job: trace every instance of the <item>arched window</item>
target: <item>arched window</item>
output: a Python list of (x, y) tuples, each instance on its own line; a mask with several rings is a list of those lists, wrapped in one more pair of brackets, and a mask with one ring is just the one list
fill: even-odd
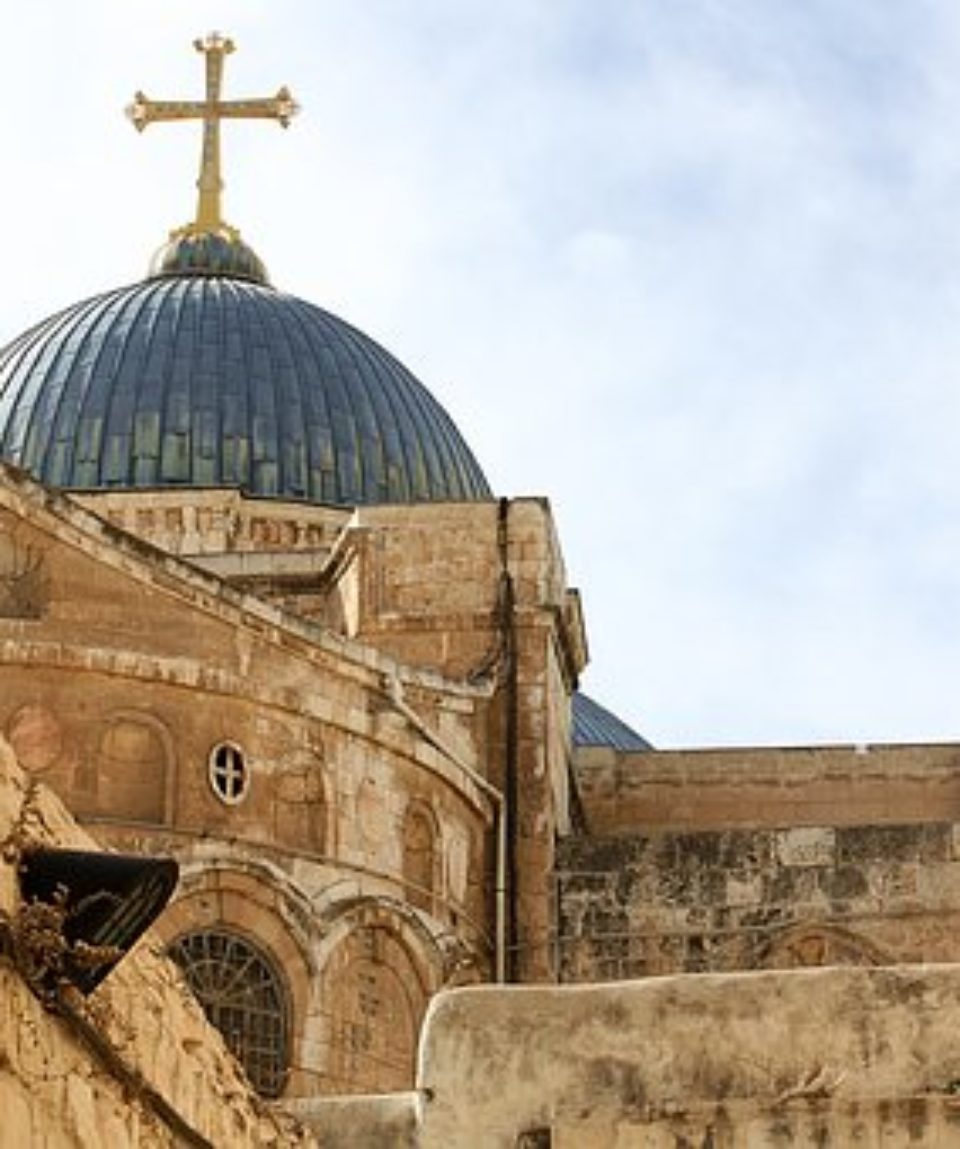
[(428, 912), (433, 912), (433, 898), (436, 891), (436, 871), (437, 865), (436, 828), (433, 816), (429, 808), (418, 802), (409, 804), (404, 818), (403, 831), (403, 874), (406, 885), (406, 895), (411, 904)]
[(109, 716), (100, 736), (95, 769), (96, 811), (156, 823), (165, 821), (166, 793), (172, 758), (172, 742), (168, 729), (152, 716), (132, 711), (119, 711)]
[(773, 938), (758, 963), (760, 968), (781, 969), (843, 965), (872, 966), (895, 964), (897, 959), (891, 954), (886, 953), (870, 940), (854, 931), (824, 923), (805, 923), (801, 922), (785, 929)]
[(231, 1051), (242, 1065), (252, 1085), (263, 1097), (276, 1098), (283, 1090), (289, 1065), (289, 1045), (287, 996), (280, 978), (267, 956), (253, 944), (233, 933), (213, 930), (193, 932), (180, 937), (170, 946), (169, 955), (177, 962), (210, 1021), (221, 1033)]
[(418, 1033), (426, 1002), (420, 974), (405, 944), (393, 930), (377, 924), (357, 927), (338, 945), (324, 972), (324, 999), (328, 1004), (328, 1056), (325, 1091), (333, 1093), (378, 1093), (413, 1088)]

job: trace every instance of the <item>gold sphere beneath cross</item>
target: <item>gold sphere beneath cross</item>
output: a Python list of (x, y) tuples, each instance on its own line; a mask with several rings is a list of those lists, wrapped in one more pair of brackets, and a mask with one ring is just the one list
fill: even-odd
[(191, 275), (239, 278), (270, 287), (269, 275), (262, 260), (239, 236), (233, 229), (219, 229), (215, 231), (197, 231), (191, 227), (173, 233), (169, 241), (159, 248), (152, 258), (148, 274), (150, 278)]

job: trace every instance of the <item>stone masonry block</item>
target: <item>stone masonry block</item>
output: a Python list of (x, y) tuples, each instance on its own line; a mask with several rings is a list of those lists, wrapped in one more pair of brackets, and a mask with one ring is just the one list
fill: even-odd
[(776, 835), (776, 849), (780, 864), (784, 866), (829, 866), (835, 862), (836, 834), (832, 827), (802, 827), (781, 832)]

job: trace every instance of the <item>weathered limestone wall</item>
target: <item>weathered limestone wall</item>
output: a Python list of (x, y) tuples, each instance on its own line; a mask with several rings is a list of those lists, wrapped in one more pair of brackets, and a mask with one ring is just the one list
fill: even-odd
[(419, 1149), (422, 1109), (421, 1096), (415, 1092), (392, 1093), (318, 1098), (290, 1102), (286, 1108), (316, 1134), (323, 1149)]
[[(221, 1041), (183, 985), (174, 966), (155, 952), (156, 941), (148, 935), (80, 1008), (129, 1066), (135, 1068), (198, 1133), (217, 1146), (304, 1146), (315, 1143), (288, 1120), (263, 1108), (254, 1096)], [(68, 1023), (43, 1009), (10, 961), (0, 959), (0, 1141), (1, 1149), (31, 1149), (42, 1146), (84, 1149), (105, 1144), (115, 1149), (181, 1144), (140, 1098), (131, 1094), (78, 1040)], [(76, 827), (59, 801), (44, 787), (32, 787), (6, 743), (0, 740), (0, 918), (14, 922), (20, 903), (15, 871), (18, 847), (26, 841), (52, 846), (97, 849), (91, 838)]]
[[(320, 617), (328, 626), (402, 661), (453, 681), (489, 684), (494, 693), (484, 729), (476, 728), (476, 753), (489, 779), (502, 790), (508, 788), (511, 768), (517, 780), (515, 807), (516, 936), (511, 946), (516, 976), (525, 980), (551, 980), (555, 974), (553, 938), (555, 910), (551, 877), (555, 836), (569, 826), (568, 777), (570, 694), (587, 658), (583, 623), (576, 594), (567, 588), (563, 561), (548, 502), (541, 499), (518, 499), (507, 502), (359, 507), (334, 549), (324, 575), (325, 597)], [(304, 594), (284, 600), (290, 610), (314, 611), (318, 595), (304, 583)]]
[[(491, 688), (452, 683), (292, 617), (122, 533), (63, 498), (0, 468), (0, 727), (31, 774), (53, 787), (69, 806), (112, 845), (132, 851), (173, 853), (182, 864), (185, 882), (161, 932), (167, 942), (204, 931), (224, 931), (255, 942), (277, 975), (289, 1021), (290, 1072), (283, 1095), (410, 1086), (419, 1020), (430, 994), (443, 983), (484, 977), (491, 964), (487, 891), (491, 807), (468, 773), (480, 771)], [(225, 744), (241, 758), (249, 784), (232, 802), (216, 792), (210, 767)]]
[(590, 833), (563, 840), (558, 856), (559, 946), (563, 981), (588, 981), (669, 973), (826, 965), (960, 960), (960, 748), (953, 745), (851, 749), (720, 751), (625, 754), (595, 750), (578, 756), (578, 775)]
[(627, 835), (654, 827), (682, 831), (729, 828), (881, 824), (951, 820), (960, 820), (960, 744), (794, 747), (624, 753), (601, 747), (578, 750), (575, 772), (590, 832), (598, 836)]
[(718, 976), (706, 975), (587, 987), (497, 989), (490, 987), (453, 991), (434, 1000), (422, 1037), (419, 1084), (423, 1091), (422, 1149), (487, 1149), (548, 1146), (552, 1149), (762, 1149), (769, 1147), (946, 1146), (960, 1143), (960, 1041), (960, 969), (952, 966), (868, 970), (838, 969)]
[(564, 612), (567, 596), (565, 569), (549, 506), (543, 499), (518, 499), (507, 502), (361, 507), (356, 511), (349, 529), (359, 557), (358, 566), (348, 568), (359, 585), (348, 588), (355, 598), (356, 635), (408, 663), (439, 671), (454, 679), (482, 674), (496, 651), (504, 573), (510, 573), (517, 610), (545, 615), (541, 624), (568, 630), (565, 643), (583, 645), (581, 618)]
[(952, 822), (917, 825), (817, 827), (777, 830), (732, 830), (683, 834), (657, 831), (628, 838), (571, 838), (560, 844), (559, 871), (561, 973), (564, 981), (607, 980), (669, 973), (794, 967), (799, 965), (862, 964), (960, 960), (960, 825)]
[[(220, 834), (341, 861), (379, 875), (399, 893), (416, 879), (404, 869), (403, 824), (408, 810), (417, 808), (435, 833), (434, 862), (422, 866), (420, 899), (448, 919), (455, 914), (482, 929), (486, 910), (482, 894), (487, 803), (453, 757), (480, 769), (488, 692), (405, 669), (372, 650), (332, 638), (154, 552), (140, 554), (134, 541), (106, 533), (87, 515), (74, 525), (63, 499), (51, 508), (38, 488), (24, 483), (23, 498), (10, 491), (10, 512), (0, 503), (0, 562), (38, 562), (38, 600), (26, 618), (0, 610), (0, 724), (30, 769), (52, 784), (75, 811), (87, 816), (166, 827), (207, 837)], [(244, 801), (225, 806), (211, 791), (207, 766), (212, 749), (227, 741), (244, 753), (252, 781)], [(443, 753), (391, 705), (387, 679), (404, 682), (406, 703), (451, 753)]]
[[(511, 953), (520, 979), (550, 980), (555, 976), (553, 863), (555, 835), (568, 830), (569, 697), (587, 655), (577, 595), (567, 588), (563, 561), (548, 502), (541, 499), (438, 504), (359, 507), (354, 512), (242, 498), (234, 492), (204, 492), (193, 505), (176, 492), (165, 492), (155, 505), (145, 494), (110, 493), (85, 496), (83, 502), (123, 528), (176, 554), (184, 555), (239, 589), (415, 668), (463, 687), (468, 699), (481, 686), (491, 696), (489, 705), (457, 708), (450, 688), (440, 705), (420, 691), (434, 727), (501, 790), (517, 786), (511, 830), (511, 869), (516, 896)], [(471, 893), (452, 909), (479, 922), (491, 908), (477, 903), (478, 883), (471, 879)], [(382, 847), (399, 839), (386, 825), (373, 836)], [(350, 808), (352, 795), (337, 785), (338, 807)], [(346, 840), (357, 823), (353, 818), (342, 829)], [(480, 848), (470, 845), (471, 874)], [(255, 648), (245, 662), (255, 668), (259, 653)], [(160, 620), (174, 636), (174, 622)]]

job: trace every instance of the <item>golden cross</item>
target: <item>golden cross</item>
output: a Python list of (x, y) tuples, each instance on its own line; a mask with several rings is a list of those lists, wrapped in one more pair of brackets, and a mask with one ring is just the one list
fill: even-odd
[(138, 131), (142, 131), (152, 122), (203, 119), (203, 142), (198, 182), (198, 204), (195, 224), (185, 230), (202, 232), (224, 230), (234, 233), (221, 216), (221, 193), (223, 189), (220, 158), (220, 123), (222, 119), (242, 118), (275, 119), (285, 128), (299, 109), (288, 89), (284, 85), (273, 97), (226, 101), (221, 99), (224, 58), (235, 50), (232, 40), (213, 32), (205, 40), (195, 39), (194, 48), (205, 55), (206, 75), (206, 99), (201, 101), (153, 101), (139, 91), (126, 112)]

